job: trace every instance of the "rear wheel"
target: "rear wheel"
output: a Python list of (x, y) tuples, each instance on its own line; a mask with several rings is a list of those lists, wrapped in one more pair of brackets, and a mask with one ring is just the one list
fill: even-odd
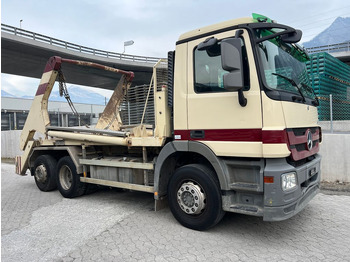
[(186, 227), (197, 230), (205, 230), (217, 224), (222, 218), (225, 213), (222, 209), (221, 193), (219, 183), (216, 178), (214, 172), (210, 169), (203, 165), (195, 164), (187, 165), (176, 170), (168, 185), (168, 199), (170, 208), (174, 216), (180, 223)]
[(58, 161), (57, 168), (58, 171), (57, 176), (57, 183), (58, 189), (64, 198), (72, 198), (83, 195), (85, 193), (86, 189), (86, 184), (81, 182), (80, 181), (80, 175), (77, 174), (75, 165), (70, 156), (66, 156), (62, 158)]
[(52, 156), (48, 155), (41, 155), (35, 160), (33, 169), (32, 170), (35, 181), (37, 186), (40, 190), (45, 192), (50, 191), (51, 191), (57, 188), (56, 177), (56, 173), (57, 161)]

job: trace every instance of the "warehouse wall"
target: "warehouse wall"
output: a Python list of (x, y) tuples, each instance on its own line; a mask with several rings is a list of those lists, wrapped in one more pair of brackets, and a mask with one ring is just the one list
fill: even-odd
[(1, 131), (1, 157), (4, 158), (15, 158), (16, 155), (18, 155), (22, 154), (22, 150), (21, 152), (19, 148), (20, 135), (22, 130), (14, 130), (12, 131)]
[[(1, 157), (4, 158), (14, 158), (18, 155), (22, 155), (23, 151), (20, 150), (20, 137), (22, 130), (12, 130), (10, 131), (1, 131)], [(34, 139), (39, 139), (39, 137), (43, 137), (45, 136), (39, 134), (39, 133), (34, 134)]]
[[(322, 162), (322, 180), (325, 181), (334, 182), (338, 181), (343, 182), (350, 182), (350, 134), (331, 134), (323, 133), (323, 142), (321, 146), (320, 153), (323, 157)], [(19, 149), (19, 141), (21, 130), (16, 130), (12, 131), (1, 131), (1, 158), (13, 158), (17, 155), (21, 155), (22, 153)]]
[(350, 182), (350, 134), (328, 134), (322, 133), (323, 140), (320, 152), (322, 156), (322, 167), (321, 165), (322, 173), (322, 181), (337, 182), (337, 181), (344, 182)]

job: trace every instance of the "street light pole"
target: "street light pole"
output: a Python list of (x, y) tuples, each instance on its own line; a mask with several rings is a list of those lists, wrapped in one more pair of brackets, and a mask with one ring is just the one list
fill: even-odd
[(23, 20), (21, 18), (20, 23), (20, 29), (22, 29), (22, 25), (21, 27), (22, 23)]
[(126, 46), (130, 46), (134, 44), (134, 41), (133, 40), (129, 40), (129, 41), (124, 42), (124, 48), (123, 55), (125, 52), (125, 48)]

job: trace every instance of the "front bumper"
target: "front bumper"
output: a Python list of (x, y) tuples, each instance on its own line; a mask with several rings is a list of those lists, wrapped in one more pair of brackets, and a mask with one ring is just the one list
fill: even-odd
[[(275, 183), (273, 184), (264, 184), (264, 200), (263, 217), (264, 221), (279, 221), (287, 219), (295, 215), (303, 209), (319, 191), (320, 186), (321, 174), (320, 165), (321, 159), (321, 155), (315, 155), (315, 159), (301, 166), (295, 168), (285, 162), (267, 161), (267, 165), (264, 174), (266, 176), (273, 176)], [(291, 191), (284, 192), (281, 188), (281, 183), (280, 179), (282, 174), (289, 172), (297, 172), (298, 187)]]
[(319, 185), (317, 184), (308, 189), (308, 190), (304, 196), (303, 196), (298, 200), (294, 203), (283, 206), (277, 207), (264, 207), (263, 220), (266, 221), (280, 221), (285, 220), (295, 215), (305, 208), (305, 207), (314, 197), (319, 191)]

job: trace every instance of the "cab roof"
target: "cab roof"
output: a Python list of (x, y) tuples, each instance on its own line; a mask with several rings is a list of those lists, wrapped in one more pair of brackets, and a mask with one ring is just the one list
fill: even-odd
[(208, 26), (196, 29), (185, 33), (179, 36), (178, 43), (184, 42), (188, 39), (200, 37), (201, 35), (205, 35), (215, 31), (224, 30), (227, 28), (230, 28), (241, 24), (245, 24), (257, 22), (257, 21), (252, 18), (247, 17), (245, 18), (235, 19), (223, 22)]

